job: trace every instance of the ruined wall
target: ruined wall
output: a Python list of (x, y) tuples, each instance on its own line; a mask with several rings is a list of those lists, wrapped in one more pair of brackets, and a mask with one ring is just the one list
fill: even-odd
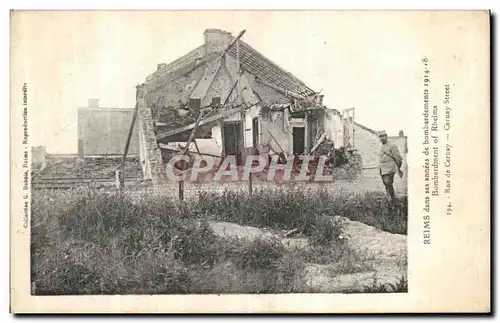
[[(231, 76), (224, 63), (222, 63), (218, 71), (216, 76), (213, 81), (210, 85), (203, 99), (201, 105), (206, 106), (210, 105), (213, 97), (219, 97), (221, 101), (221, 105), (225, 101), (231, 90), (235, 81), (231, 77)], [(238, 96), (237, 91), (234, 91), (228, 101), (229, 102), (236, 102)]]
[(161, 151), (157, 142), (154, 128), (152, 112), (146, 103), (147, 92), (145, 84), (139, 87), (138, 100), (139, 111), (138, 114), (138, 123), (142, 134), (141, 141), (141, 163), (145, 179), (151, 179), (154, 185), (166, 178), (164, 165), (162, 160)]
[[(239, 85), (234, 89), (232, 94), (228, 101), (234, 104), (241, 103), (252, 107), (245, 111), (245, 113), (240, 113), (229, 116), (223, 121), (235, 121), (244, 120), (244, 155), (252, 153), (253, 141), (253, 119), (260, 116), (261, 106), (257, 104), (260, 100), (253, 88), (256, 84), (254, 76), (246, 72), (241, 75)], [(222, 102), (224, 102), (239, 76), (237, 72), (237, 68), (236, 61), (230, 57), (226, 57), (223, 61), (216, 75), (208, 89), (202, 101), (202, 106), (209, 105), (213, 97), (220, 97)], [(222, 138), (219, 124), (212, 127), (212, 136), (216, 141), (222, 145)], [(281, 97), (277, 91), (278, 97), (268, 97), (274, 102), (278, 101)], [(259, 133), (264, 133), (263, 126), (261, 122), (259, 124)], [(263, 138), (259, 138), (259, 142), (262, 142)], [(277, 137), (281, 136), (278, 132)], [(286, 142), (282, 145), (286, 146)]]
[[(260, 115), (261, 107), (258, 105), (248, 109), (245, 113), (245, 122), (244, 129), (245, 127), (244, 144), (245, 148), (253, 147), (253, 119), (258, 117)], [(258, 124), (258, 128), (259, 134), (258, 132), (259, 139), (258, 137), (259, 143), (261, 139), (260, 137), (261, 129), (262, 131), (259, 121)]]
[(220, 124), (216, 124), (214, 125), (213, 125), (211, 130), (212, 134), (212, 137), (218, 145), (222, 147), (223, 143), (222, 142), (222, 132)]
[(185, 75), (181, 75), (177, 79), (173, 79), (170, 75), (161, 76), (154, 80), (146, 83), (147, 91), (146, 99), (148, 105), (154, 112), (161, 108), (172, 107), (176, 108), (189, 102), (190, 95), (205, 71), (205, 65), (199, 65)]
[[(248, 73), (238, 75), (236, 61), (232, 58), (228, 56), (223, 59), (219, 70), (202, 101), (202, 105), (209, 105), (213, 97), (220, 97), (223, 104), (238, 78), (240, 83), (234, 89), (228, 102), (236, 104), (240, 103), (249, 106), (258, 102), (259, 100), (253, 91), (252, 86), (254, 80), (254, 76)], [(260, 107), (254, 106), (242, 113), (233, 115), (225, 119), (225, 121), (233, 121), (244, 120), (244, 148), (251, 148), (253, 144), (252, 119), (259, 115)], [(218, 142), (220, 138), (216, 138)]]
[(280, 152), (283, 150), (285, 154), (289, 154), (292, 150), (291, 142), (290, 138), (290, 134), (292, 130), (289, 123), (286, 119), (289, 117), (285, 111), (273, 111), (264, 116), (261, 121), (263, 134), (262, 139), (262, 144), (266, 145), (270, 148), (275, 152)]
[(327, 109), (324, 114), (323, 124), (326, 135), (325, 139), (332, 141), (334, 143), (334, 147), (337, 148), (344, 146), (343, 126), (342, 117), (339, 111), (331, 109)]
[(139, 154), (140, 162), (143, 173), (143, 178), (146, 179), (151, 179), (152, 177), (151, 169), (151, 165), (149, 161), (148, 150), (146, 146), (146, 140), (143, 123), (145, 123), (139, 113), (138, 121), (137, 119), (137, 124), (139, 135)]
[[(79, 151), (85, 155), (100, 155), (123, 154), (134, 111), (133, 109), (92, 108), (78, 108), (78, 129)], [(138, 136), (137, 127), (134, 127), (134, 131), (129, 148), (129, 155), (137, 155), (139, 151)]]

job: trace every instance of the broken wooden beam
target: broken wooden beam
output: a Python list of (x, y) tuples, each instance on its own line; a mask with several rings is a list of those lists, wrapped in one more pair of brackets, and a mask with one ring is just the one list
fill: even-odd
[(278, 147), (281, 151), (282, 153), (286, 155), (286, 153), (281, 146), (274, 136), (273, 136), (271, 131), (269, 131), (269, 134), (271, 138), (276, 143)]
[(200, 114), (193, 128), (189, 138), (188, 139), (186, 146), (182, 153), (182, 155), (184, 155), (188, 152), (190, 144), (194, 140), (197, 128), (198, 128), (199, 124), (203, 117), (204, 113), (202, 112), (200, 112)]
[(242, 30), (239, 34), (239, 35), (234, 38), (226, 47), (223, 51), (222, 54), (222, 56), (226, 54), (239, 39), (243, 36), (246, 31), (247, 30)]
[(125, 176), (124, 171), (126, 158), (128, 154), (129, 148), (130, 145), (134, 127), (138, 113), (139, 108), (139, 104), (137, 100), (138, 99), (139, 91), (139, 86), (140, 88), (139, 84), (136, 88), (136, 103), (132, 119), (130, 126), (129, 131), (122, 158), (119, 170), (116, 174), (118, 187), (120, 191), (120, 193), (123, 189), (125, 181)]
[(326, 132), (323, 132), (323, 133), (318, 140), (311, 150), (310, 152), (311, 154), (314, 153), (314, 152), (320, 145), (322, 143), (326, 137)]
[[(245, 110), (247, 108), (245, 106), (241, 106), (241, 107), (229, 110), (224, 111), (220, 114), (212, 117), (208, 117), (204, 119), (200, 119), (203, 113), (200, 110), (200, 118), (194, 123), (171, 130), (160, 134), (156, 136), (157, 141), (158, 140), (192, 129), (205, 124), (222, 119), (235, 113), (237, 113)], [(242, 37), (246, 30), (242, 30), (239, 35), (230, 42), (224, 50), (219, 58), (221, 59), (232, 46)], [(231, 89), (223, 104), (223, 108), (229, 100), (232, 93), (238, 84), (240, 79), (244, 72), (243, 70)], [(193, 136), (194, 130), (192, 134)]]
[[(199, 126), (218, 121), (219, 119), (227, 117), (242, 111), (246, 109), (245, 105), (236, 108), (224, 111), (216, 115), (205, 118), (201, 120), (198, 125)], [(164, 138), (169, 137), (182, 132), (193, 129), (196, 124), (196, 122), (187, 125), (158, 134), (156, 137), (157, 140), (160, 140)]]
[[(185, 147), (182, 147), (182, 145), (179, 145), (179, 148), (174, 147), (166, 144), (160, 143), (159, 145), (160, 149), (164, 149), (177, 152), (181, 152)], [(198, 148), (196, 151), (190, 149), (188, 152), (191, 153), (196, 154), (196, 153), (203, 156), (208, 156), (216, 158), (223, 158), (221, 157), (223, 156), (214, 154), (206, 153), (201, 153)], [(193, 142), (196, 143), (196, 141)]]

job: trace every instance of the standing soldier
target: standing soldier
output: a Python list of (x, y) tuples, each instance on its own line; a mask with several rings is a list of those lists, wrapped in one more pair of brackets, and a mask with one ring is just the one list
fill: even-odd
[(401, 170), (402, 162), (403, 160), (400, 154), (398, 147), (394, 144), (388, 141), (387, 133), (385, 131), (381, 131), (378, 133), (381, 143), (382, 143), (379, 157), (380, 163), (380, 174), (385, 187), (387, 192), (395, 206), (397, 202), (393, 185), (395, 172), (398, 172), (399, 176), (402, 177), (404, 173)]

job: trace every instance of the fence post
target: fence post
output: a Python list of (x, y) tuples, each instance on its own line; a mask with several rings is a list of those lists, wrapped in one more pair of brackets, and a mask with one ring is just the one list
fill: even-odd
[(249, 180), (248, 184), (249, 182), (248, 188), (249, 186), (249, 195), (251, 196), (253, 192), (252, 174), (250, 171), (249, 176)]
[(179, 180), (179, 184), (178, 191), (179, 198), (182, 202), (184, 199), (184, 182), (182, 179), (180, 182)]

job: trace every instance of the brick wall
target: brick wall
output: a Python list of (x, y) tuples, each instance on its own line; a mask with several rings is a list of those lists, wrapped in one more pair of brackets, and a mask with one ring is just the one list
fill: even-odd
[[(300, 190), (312, 194), (316, 194), (320, 189), (325, 190), (331, 194), (365, 194), (368, 192), (375, 192), (384, 193), (385, 189), (378, 173), (376, 169), (365, 170), (356, 180), (338, 180), (334, 182), (320, 183), (298, 182), (290, 182), (279, 184), (254, 180), (252, 184), (253, 192), (256, 192), (261, 189), (268, 190), (286, 190), (291, 189)], [(154, 184), (150, 181), (139, 181), (135, 179), (126, 182), (124, 194), (134, 199), (149, 198), (168, 198), (174, 200), (179, 200), (179, 182), (163, 182)], [(225, 191), (238, 192), (245, 194), (249, 194), (249, 183), (244, 181), (238, 182), (210, 182), (200, 183), (184, 182), (184, 198), (186, 201), (197, 199), (202, 192), (221, 194)], [(396, 193), (400, 196), (407, 195), (407, 177), (400, 178), (396, 176), (395, 181), (395, 185)], [(102, 191), (109, 192), (116, 192), (117, 190), (113, 182), (107, 183), (99, 183)], [(64, 188), (69, 188), (77, 186), (88, 187), (89, 183), (75, 183)], [(36, 186), (32, 189), (44, 189)]]
[[(320, 190), (325, 190), (331, 194), (364, 194), (370, 192), (377, 192), (384, 193), (385, 189), (380, 178), (376, 170), (367, 170), (357, 179), (352, 181), (344, 180), (340, 180), (333, 182), (324, 183), (292, 182), (282, 184), (278, 184), (266, 182), (253, 182), (252, 185), (253, 192), (263, 189), (272, 191), (293, 189), (315, 194)], [(184, 182), (184, 200), (198, 199), (200, 192), (221, 194), (225, 191), (237, 192), (249, 194), (249, 183), (243, 181), (223, 183), (218, 182), (202, 183), (196, 183)], [(163, 183), (154, 187), (144, 187), (134, 188), (131, 184), (127, 187), (126, 194), (134, 198), (139, 198), (142, 196), (155, 196), (177, 200), (179, 199), (179, 182), (170, 182), (168, 183)], [(395, 187), (396, 193), (400, 196), (407, 195), (407, 177), (399, 178), (398, 176), (395, 180)]]
[(147, 106), (145, 97), (147, 93), (145, 85), (140, 85), (138, 91), (138, 103), (139, 109), (138, 116), (139, 126), (142, 134), (141, 139), (142, 148), (141, 157), (141, 162), (145, 176), (145, 179), (152, 179), (153, 184), (157, 184), (161, 180), (165, 179), (165, 171), (162, 160), (161, 151), (157, 142), (154, 127), (152, 113), (151, 109)]

